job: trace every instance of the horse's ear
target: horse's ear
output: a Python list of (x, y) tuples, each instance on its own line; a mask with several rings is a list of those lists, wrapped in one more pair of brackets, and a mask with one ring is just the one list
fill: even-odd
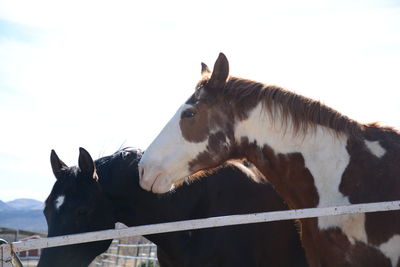
[(201, 65), (202, 69), (201, 67), (201, 74), (204, 78), (204, 76), (209, 76), (211, 73), (210, 69), (208, 67), (205, 63), (202, 62)]
[(60, 160), (58, 156), (54, 150), (51, 150), (51, 154), (50, 159), (53, 172), (57, 180), (59, 175), (62, 170), (68, 168), (68, 167), (64, 162)]
[(207, 84), (207, 87), (212, 90), (218, 90), (223, 88), (224, 87), (229, 75), (229, 63), (226, 57), (223, 53), (220, 53), (214, 65), (213, 71), (209, 80)]
[(80, 147), (79, 150), (80, 152), (78, 161), (78, 165), (80, 169), (83, 173), (88, 174), (93, 178), (97, 180), (97, 176), (95, 166), (93, 160), (88, 151), (87, 152), (84, 148)]

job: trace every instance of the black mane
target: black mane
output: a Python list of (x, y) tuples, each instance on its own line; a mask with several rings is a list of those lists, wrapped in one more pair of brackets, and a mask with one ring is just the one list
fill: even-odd
[[(119, 162), (123, 162), (125, 163), (127, 167), (132, 166), (136, 164), (137, 165), (143, 153), (140, 149), (138, 149), (130, 147), (126, 147), (119, 150), (110, 155), (102, 157), (96, 160), (95, 161), (96, 168), (98, 173), (104, 173), (106, 174), (107, 172), (116, 161)], [(108, 176), (104, 175), (100, 177), (99, 178), (99, 179), (103, 179), (107, 177)]]

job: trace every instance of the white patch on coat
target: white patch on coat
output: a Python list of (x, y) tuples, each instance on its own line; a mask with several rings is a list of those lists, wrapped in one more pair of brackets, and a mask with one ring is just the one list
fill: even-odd
[(385, 243), (384, 243), (379, 246), (380, 251), (387, 257), (391, 260), (392, 266), (397, 266), (399, 258), (400, 239), (400, 235), (395, 235)]
[[(309, 170), (313, 177), (315, 186), (319, 195), (319, 203), (317, 207), (325, 207), (341, 205), (350, 205), (348, 198), (342, 194), (339, 190), (342, 174), (349, 163), (350, 157), (346, 149), (347, 137), (344, 135), (337, 136), (332, 130), (322, 126), (317, 126), (316, 130), (310, 129), (304, 136), (302, 133), (294, 134), (293, 129), (288, 118), (288, 126), (283, 126), (279, 117), (279, 113), (274, 115), (275, 122), (269, 113), (264, 111), (260, 103), (251, 112), (247, 119), (239, 122), (235, 125), (235, 138), (238, 143), (242, 137), (247, 137), (250, 143), (256, 141), (259, 146), (267, 145), (273, 149), (276, 154), (301, 153), (305, 161), (305, 167)], [(333, 227), (338, 227), (344, 232), (351, 242), (358, 240), (363, 242), (367, 242), (367, 237), (364, 224), (365, 220), (365, 214), (357, 214), (355, 215), (350, 215), (322, 217), (318, 218), (318, 225), (321, 230)]]
[[(358, 214), (352, 214), (332, 216), (326, 216), (318, 218), (318, 225), (320, 230), (326, 230), (330, 228), (339, 227), (342, 231), (347, 237), (350, 243), (354, 245), (356, 241), (361, 241), (368, 244), (367, 236), (365, 228), (365, 213), (360, 213)], [(348, 202), (342, 205), (350, 205)]]
[(381, 158), (386, 152), (386, 150), (380, 145), (379, 141), (370, 141), (366, 140), (364, 141), (367, 147), (372, 154), (379, 158)]
[(56, 210), (59, 210), (62, 205), (63, 205), (65, 200), (65, 196), (63, 195), (61, 195), (57, 197), (54, 203)]
[(192, 174), (193, 173), (189, 173), (189, 162), (200, 153), (207, 150), (208, 140), (196, 143), (188, 142), (182, 135), (181, 129), (179, 124), (182, 111), (183, 111), (191, 107), (191, 105), (186, 104), (182, 105), (156, 138), (145, 151), (139, 163), (140, 184), (143, 189), (157, 193), (163, 193), (167, 192), (172, 188), (174, 183), (179, 181)]

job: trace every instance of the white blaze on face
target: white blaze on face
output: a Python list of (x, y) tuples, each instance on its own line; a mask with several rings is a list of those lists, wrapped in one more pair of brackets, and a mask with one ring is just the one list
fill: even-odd
[(182, 111), (183, 111), (191, 107), (191, 105), (185, 104), (180, 107), (176, 113), (156, 138), (145, 151), (139, 163), (140, 184), (143, 189), (157, 193), (164, 193), (170, 190), (174, 183), (190, 175), (189, 168), (189, 162), (195, 158), (199, 153), (205, 151), (207, 148), (208, 140), (198, 143), (192, 143), (187, 141), (183, 138), (179, 123), (180, 121)]
[(59, 210), (62, 205), (63, 205), (65, 200), (65, 196), (63, 195), (61, 195), (57, 197), (54, 203), (56, 210)]

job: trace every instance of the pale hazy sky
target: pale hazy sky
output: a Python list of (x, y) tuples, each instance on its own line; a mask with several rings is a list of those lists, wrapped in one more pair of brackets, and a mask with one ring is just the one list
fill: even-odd
[(352, 118), (365, 122), (376, 121), (400, 128), (400, 2), (385, 0), (367, 1), (344, 0), (266, 1), (128, 1), (0, 1), (0, 200), (7, 201), (24, 196), (44, 201), (54, 182), (49, 161), (50, 150), (54, 149), (68, 165), (76, 165), (79, 146), (85, 147), (95, 158), (112, 153), (122, 146), (132, 146), (145, 149), (180, 105), (192, 93), (195, 84), (200, 77), (200, 62), (204, 61), (212, 66), (219, 52), (224, 52), (229, 59), (232, 74), (282, 86), (301, 94), (318, 99)]

